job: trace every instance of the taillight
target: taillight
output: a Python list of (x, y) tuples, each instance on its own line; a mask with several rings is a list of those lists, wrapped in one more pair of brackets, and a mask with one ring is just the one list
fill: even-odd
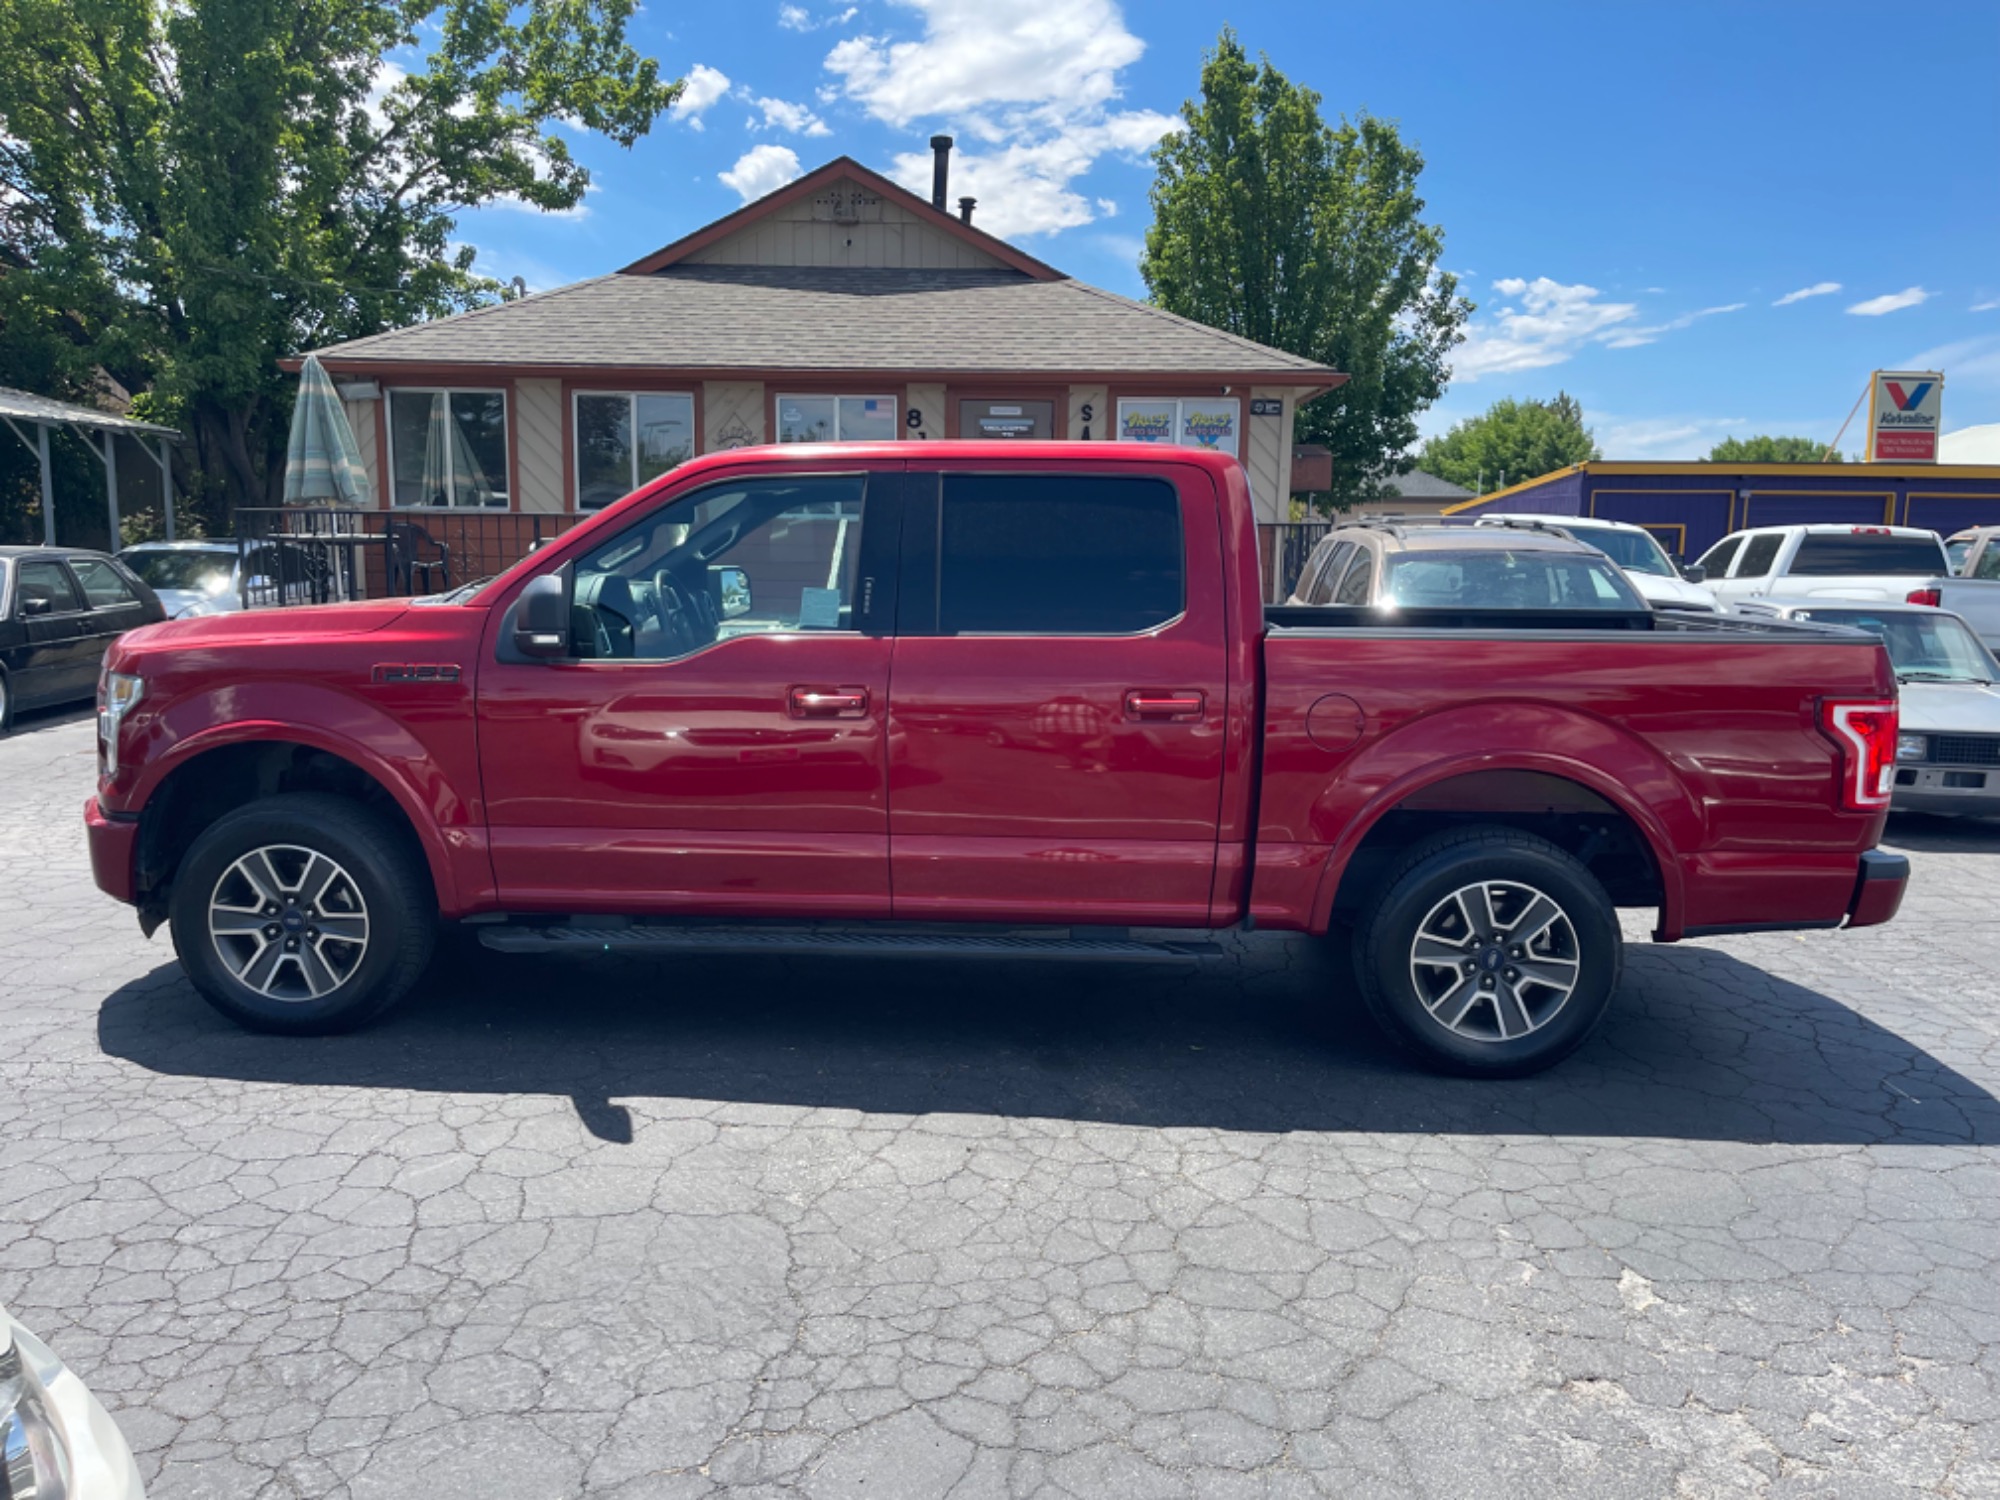
[(1820, 727), (1843, 750), (1842, 802), (1850, 810), (1871, 811), (1888, 806), (1894, 777), (1898, 736), (1898, 707), (1895, 701), (1822, 701), (1820, 708)]
[(1941, 590), (1937, 588), (1921, 588), (1910, 591), (1905, 597), (1908, 604), (1936, 607), (1941, 607)]

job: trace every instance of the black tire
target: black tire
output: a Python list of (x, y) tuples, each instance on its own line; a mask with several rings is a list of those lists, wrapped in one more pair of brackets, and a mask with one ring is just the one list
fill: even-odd
[[(1548, 1068), (1578, 1048), (1603, 1018), (1622, 972), (1622, 938), (1615, 907), (1597, 879), (1577, 859), (1543, 839), (1505, 827), (1485, 826), (1451, 831), (1417, 845), (1400, 862), (1355, 927), (1354, 960), (1359, 989), (1372, 1016), (1390, 1037), (1438, 1071), (1471, 1077), (1518, 1078)], [(1510, 932), (1529, 929), (1547, 913), (1530, 899), (1538, 895), (1553, 903), (1561, 916), (1525, 947), (1507, 942)], [(1446, 962), (1456, 929), (1464, 929), (1464, 961)], [(1467, 915), (1490, 918), (1482, 934), (1466, 921)]]
[[(175, 949), (195, 988), (220, 1012), (251, 1030), (298, 1035), (326, 1034), (354, 1029), (376, 1018), (403, 997), (426, 970), (437, 928), (435, 893), (421, 857), (383, 816), (347, 798), (302, 792), (270, 797), (236, 809), (201, 833), (183, 859), (173, 883), (169, 911)], [(294, 935), (276, 922), (263, 929), (296, 946), (307, 943), (327, 957), (308, 974), (304, 960), (278, 956), (270, 989), (306, 994), (265, 993), (239, 975), (261, 975), (257, 959), (243, 960), (249, 946), (263, 941), (258, 934), (217, 936), (211, 929), (211, 902), (221, 902), (219, 922), (241, 911), (245, 893), (254, 892), (239, 864), (265, 849), (283, 850), (265, 873), (300, 872), (301, 894), (311, 876), (300, 855), (318, 855), (339, 868), (326, 915), (307, 905)], [(319, 937), (315, 919), (331, 927), (340, 921), (362, 934), (360, 957), (352, 957), (353, 938)], [(296, 920), (290, 909), (277, 913), (286, 923)], [(337, 982), (321, 992), (317, 985), (330, 978)]]

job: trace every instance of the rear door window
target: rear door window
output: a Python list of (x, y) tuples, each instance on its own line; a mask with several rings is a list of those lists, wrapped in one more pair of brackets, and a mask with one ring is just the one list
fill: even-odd
[(1308, 603), (1318, 605), (1330, 602), (1334, 588), (1338, 582), (1343, 568), (1354, 550), (1352, 541), (1339, 541), (1332, 546), (1311, 581), (1310, 590), (1304, 596)]
[(90, 607), (94, 609), (107, 609), (139, 604), (137, 595), (109, 564), (97, 559), (82, 557), (71, 557), (69, 563)]
[(937, 588), (939, 634), (1104, 635), (1135, 634), (1165, 624), (1184, 609), (1185, 582), (1180, 500), (1172, 483), (1155, 478), (1022, 473), (994, 475), (948, 474), (943, 477), (939, 518)]
[(1372, 552), (1362, 548), (1347, 573), (1341, 580), (1334, 602), (1344, 605), (1366, 605), (1369, 601), (1374, 572)]
[(1740, 561), (1732, 577), (1739, 578), (1763, 578), (1769, 574), (1784, 540), (1782, 532), (1752, 536), (1745, 547)]
[(1927, 576), (1946, 572), (1946, 561), (1938, 541), (1923, 537), (1907, 537), (1876, 533), (1826, 534), (1807, 533), (1788, 569), (1788, 574), (1819, 576), (1862, 575)]

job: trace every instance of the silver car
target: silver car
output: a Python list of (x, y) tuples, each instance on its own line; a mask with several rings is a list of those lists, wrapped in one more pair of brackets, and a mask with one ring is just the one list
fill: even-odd
[(241, 610), (247, 598), (251, 604), (299, 604), (325, 601), (328, 569), (325, 559), (303, 548), (273, 543), (253, 543), (242, 550), (234, 539), (141, 543), (122, 549), (117, 558), (153, 588), (170, 618), (189, 618)]
[(1864, 629), (1883, 638), (1901, 686), (1898, 758), (1891, 803), (1895, 810), (1995, 816), (2000, 810), (2000, 663), (1958, 615), (1922, 605), (1766, 600), (1745, 605), (1742, 612)]
[(1596, 548), (1573, 539), (1553, 527), (1527, 523), (1491, 528), (1443, 524), (1432, 518), (1378, 518), (1335, 524), (1309, 555), (1287, 605), (1343, 605), (1398, 609), (1562, 611), (1585, 609), (1647, 614), (1650, 609), (1623, 572)]

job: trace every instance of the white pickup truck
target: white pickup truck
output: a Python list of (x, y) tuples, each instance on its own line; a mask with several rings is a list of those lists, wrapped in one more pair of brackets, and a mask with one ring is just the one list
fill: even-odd
[(1934, 532), (1909, 527), (1821, 524), (1765, 527), (1736, 532), (1722, 539), (1699, 559), (1707, 587), (1728, 607), (1741, 600), (1774, 597), (1796, 600), (1823, 597), (1902, 603), (1915, 590), (1939, 580), (1950, 572), (1942, 539)]

